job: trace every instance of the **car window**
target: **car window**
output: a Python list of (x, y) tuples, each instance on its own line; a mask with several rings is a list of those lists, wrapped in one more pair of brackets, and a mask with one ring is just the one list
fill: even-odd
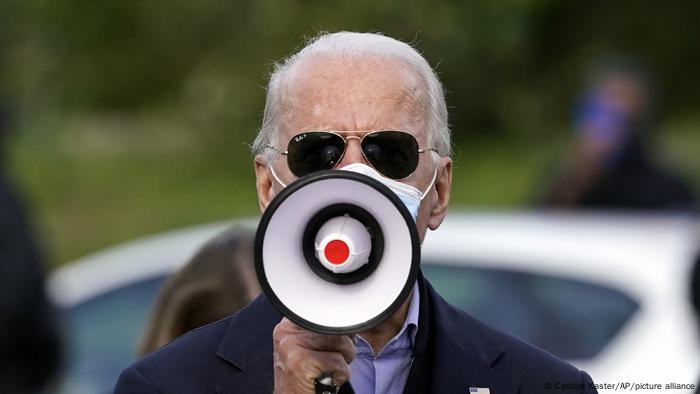
[(159, 287), (163, 281), (163, 276), (141, 281), (113, 290), (63, 311), (63, 320), (66, 339), (66, 367), (59, 394), (80, 394), (111, 393), (120, 372), (134, 361), (136, 348)]
[(523, 271), (446, 265), (428, 261), (421, 264), (424, 274), (442, 296), (451, 303), (490, 326), (520, 338), (565, 359), (582, 360), (593, 358), (613, 339), (639, 307), (637, 302), (619, 290), (579, 280)]

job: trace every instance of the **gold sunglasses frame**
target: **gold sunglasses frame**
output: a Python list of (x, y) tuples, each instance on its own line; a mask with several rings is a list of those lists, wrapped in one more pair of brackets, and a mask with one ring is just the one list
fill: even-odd
[[(342, 160), (347, 150), (348, 142), (349, 139), (355, 139), (362, 143), (362, 141), (366, 136), (377, 133), (384, 132), (402, 133), (408, 135), (416, 141), (416, 145), (418, 145), (417, 140), (413, 135), (407, 132), (398, 130), (375, 130), (367, 132), (361, 136), (344, 136), (339, 133), (350, 133), (361, 132), (363, 131), (347, 130), (335, 130), (331, 131), (323, 130), (309, 130), (297, 134), (292, 137), (290, 141), (306, 133), (324, 133), (333, 134), (341, 138), (344, 142), (344, 148), (342, 153), (337, 162), (332, 168), (335, 168)], [(407, 179), (414, 174), (418, 166), (408, 175), (402, 178), (391, 178), (389, 177), (373, 165), (367, 158), (363, 149), (361, 149), (362, 155), (365, 161), (373, 168), (385, 177), (399, 181)], [(269, 144), (264, 147), (273, 150), (284, 156), (288, 156), (288, 150), (283, 151)], [(418, 147), (418, 154), (420, 154), (431, 151), (438, 153), (438, 149), (434, 147), (422, 148)]]

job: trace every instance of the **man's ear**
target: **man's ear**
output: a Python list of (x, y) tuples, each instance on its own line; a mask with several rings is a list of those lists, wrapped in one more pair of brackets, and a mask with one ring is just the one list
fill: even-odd
[(428, 227), (432, 230), (436, 230), (445, 218), (450, 197), (452, 181), (452, 160), (448, 157), (440, 157), (438, 172), (435, 182), (436, 197), (432, 201), (429, 219), (428, 220)]
[(256, 188), (261, 212), (264, 212), (267, 207), (274, 196), (274, 179), (269, 169), (267, 159), (262, 155), (256, 155), (254, 161), (254, 168), (256, 176)]

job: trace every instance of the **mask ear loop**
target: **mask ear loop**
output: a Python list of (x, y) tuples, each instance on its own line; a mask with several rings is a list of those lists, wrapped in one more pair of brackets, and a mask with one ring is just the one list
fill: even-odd
[(284, 182), (282, 182), (280, 178), (279, 178), (274, 170), (274, 167), (271, 163), (268, 167), (275, 180), (284, 188), (288, 187), (287, 186)]
[(434, 169), (434, 173), (432, 177), (432, 179), (428, 186), (425, 190), (421, 195), (420, 200), (421, 201), (425, 198), (432, 188), (433, 187), (436, 180), (438, 168), (437, 163), (435, 159), (435, 155), (433, 155), (437, 152), (431, 151), (433, 153), (432, 158), (433, 156)]
[[(434, 171), (434, 173), (431, 181), (429, 185), (426, 189), (421, 195), (420, 200), (422, 202), (434, 185), (437, 176), (438, 166), (437, 160), (435, 160), (435, 155), (433, 155)], [(425, 236), (421, 241), (420, 244), (421, 249), (425, 240)], [(437, 152), (431, 151), (432, 153), (436, 153)]]

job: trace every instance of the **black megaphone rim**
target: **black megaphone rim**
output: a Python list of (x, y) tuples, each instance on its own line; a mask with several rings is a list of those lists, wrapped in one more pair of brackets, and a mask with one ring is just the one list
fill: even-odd
[[(399, 197), (384, 184), (368, 176), (350, 171), (338, 170), (325, 170), (316, 172), (298, 179), (290, 184), (276, 195), (265, 210), (259, 223), (255, 239), (254, 259), (257, 278), (264, 293), (268, 299), (282, 314), (301, 327), (323, 334), (350, 334), (360, 332), (376, 326), (390, 317), (398, 310), (409, 295), (417, 278), (420, 266), (420, 242), (415, 221)], [(263, 256), (263, 248), (265, 235), (270, 221), (274, 213), (289, 196), (309, 184), (325, 180), (339, 178), (358, 182), (368, 185), (390, 200), (400, 213), (406, 224), (411, 239), (412, 259), (408, 279), (398, 296), (387, 309), (368, 321), (348, 326), (330, 328), (312, 322), (299, 316), (284, 305), (269, 284), (264, 271)]]

